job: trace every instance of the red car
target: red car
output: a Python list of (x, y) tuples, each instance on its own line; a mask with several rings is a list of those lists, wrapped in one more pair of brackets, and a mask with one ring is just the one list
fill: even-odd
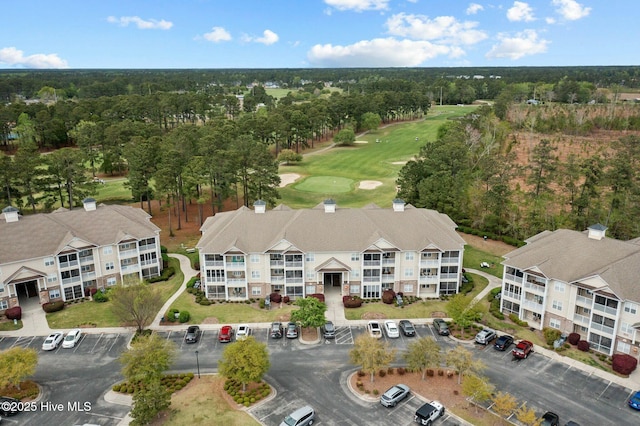
[(521, 340), (512, 351), (514, 357), (522, 359), (526, 359), (533, 350), (533, 343), (529, 341), (525, 340)]
[(221, 329), (219, 333), (218, 340), (223, 343), (230, 342), (231, 342), (233, 335), (233, 330), (232, 326), (226, 325), (221, 328)]

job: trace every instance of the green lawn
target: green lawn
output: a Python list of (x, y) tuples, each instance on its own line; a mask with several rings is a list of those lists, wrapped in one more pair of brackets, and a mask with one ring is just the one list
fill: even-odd
[[(61, 311), (46, 314), (49, 325), (52, 329), (74, 328), (80, 326), (92, 325), (96, 327), (117, 327), (122, 326), (121, 322), (112, 312), (110, 302), (98, 303), (91, 301), (83, 301), (85, 302), (69, 304)], [(169, 265), (175, 267), (176, 273), (170, 280), (163, 282), (159, 282), (151, 285), (161, 292), (163, 302), (169, 299), (169, 297), (177, 291), (184, 279), (184, 275), (180, 269), (178, 260), (170, 258)]]
[[(470, 245), (465, 245), (463, 263), (463, 267), (466, 268), (481, 270), (487, 273), (502, 279), (503, 272), (503, 268), (500, 262), (502, 262), (504, 258), (480, 250)], [(487, 268), (481, 268), (480, 265), (482, 262), (486, 262), (493, 266)]]
[(0, 331), (12, 331), (20, 329), (23, 327), (22, 321), (20, 320), (17, 321), (17, 324), (14, 325), (14, 322), (11, 320), (6, 320), (8, 321), (4, 321), (0, 322)]
[(342, 177), (328, 176), (313, 176), (305, 179), (301, 182), (294, 185), (294, 188), (299, 191), (319, 193), (343, 193), (348, 192), (354, 189), (355, 182), (351, 179)]

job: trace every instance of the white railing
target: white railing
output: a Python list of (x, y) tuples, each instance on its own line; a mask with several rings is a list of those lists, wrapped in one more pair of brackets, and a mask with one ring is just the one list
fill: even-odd
[(119, 254), (120, 258), (126, 258), (133, 257), (137, 257), (138, 253), (139, 252), (135, 249), (130, 250), (120, 251)]
[(545, 288), (546, 287), (535, 284), (529, 282), (525, 282), (524, 285), (525, 288), (532, 290), (537, 293), (543, 295), (545, 291)]
[(96, 278), (96, 272), (94, 271), (89, 271), (91, 272), (86, 272), (82, 273), (82, 277), (83, 281), (86, 281), (91, 280)]
[(602, 312), (615, 316), (617, 314), (617, 310), (616, 308), (612, 308), (607, 306), (596, 303), (593, 304), (593, 309)]
[(150, 244), (140, 245), (139, 248), (140, 251), (145, 251), (154, 250), (156, 249), (156, 245), (157, 244), (154, 243)]
[(576, 296), (576, 302), (581, 304), (587, 307), (591, 307), (592, 304), (594, 299), (582, 296), (577, 295), (579, 296)]
[(134, 264), (132, 265), (125, 265), (121, 266), (121, 273), (125, 274), (136, 273), (140, 271), (140, 265), (138, 264)]
[(78, 277), (73, 277), (62, 279), (62, 284), (65, 285), (74, 283), (82, 281), (80, 276), (76, 276)]
[(226, 269), (233, 269), (235, 270), (240, 269), (244, 269), (245, 267), (245, 263), (243, 262), (227, 262), (226, 265)]
[(363, 277), (363, 282), (374, 282), (378, 283), (382, 281), (381, 280), (380, 276), (376, 276), (374, 277), (366, 276), (368, 277)]
[(379, 266), (381, 265), (381, 261), (379, 260), (364, 260), (363, 263), (364, 266)]
[(280, 275), (272, 275), (270, 281), (271, 279), (271, 283), (280, 283), (284, 282), (284, 276)]
[(505, 278), (510, 281), (513, 282), (520, 284), (524, 283), (523, 282), (523, 277), (520, 277), (515, 275), (509, 274), (505, 274)]
[(440, 279), (445, 280), (457, 279), (458, 278), (458, 274), (456, 273), (444, 273), (440, 274)]
[(514, 299), (519, 301), (521, 298), (521, 294), (519, 293), (507, 291), (503, 291), (501, 296), (505, 296), (509, 298)]
[(614, 328), (597, 323), (591, 323), (591, 328), (595, 330), (598, 330), (609, 335), (614, 335), (615, 333)]
[(158, 264), (157, 259), (154, 259), (150, 260), (144, 260), (139, 263), (143, 266), (155, 265)]
[(76, 260), (72, 260), (74, 261), (63, 262), (59, 263), (59, 268), (61, 269), (65, 269), (71, 267), (76, 266), (80, 263)]
[(226, 282), (227, 282), (227, 284), (231, 285), (246, 284), (247, 281), (246, 278), (228, 278)]
[(395, 258), (385, 258), (382, 260), (382, 264), (385, 265), (394, 265), (395, 263)]
[(428, 275), (424, 276), (420, 276), (419, 281), (420, 284), (433, 284), (438, 283), (439, 280), (438, 275)]
[(285, 263), (285, 267), (290, 268), (300, 268), (303, 266), (303, 262), (301, 261), (286, 261)]
[(543, 313), (543, 308), (544, 310), (543, 304), (538, 303), (533, 301), (526, 300), (522, 302), (522, 306), (527, 309), (536, 313)]
[(442, 263), (445, 264), (455, 264), (459, 263), (459, 257), (443, 257), (442, 259)]
[(391, 283), (395, 282), (395, 276), (392, 274), (383, 274), (382, 277), (382, 282), (385, 283)]
[(270, 260), (270, 266), (284, 266), (284, 261), (282, 260)]
[(208, 283), (224, 283), (225, 281), (224, 277), (206, 277), (205, 282)]
[(438, 267), (439, 265), (439, 261), (437, 260), (420, 260), (420, 266), (429, 267)]
[(89, 263), (93, 263), (94, 259), (93, 255), (89, 255), (91, 256), (86, 256), (80, 257), (80, 263), (83, 264)]
[(210, 261), (205, 261), (205, 266), (208, 267), (224, 267), (224, 261), (214, 261), (208, 260)]
[(295, 284), (304, 282), (302, 277), (296, 277), (290, 278), (292, 277), (287, 277), (285, 280), (286, 284)]
[(573, 322), (575, 323), (579, 323), (588, 326), (590, 321), (589, 317), (582, 315), (578, 314), (574, 314)]

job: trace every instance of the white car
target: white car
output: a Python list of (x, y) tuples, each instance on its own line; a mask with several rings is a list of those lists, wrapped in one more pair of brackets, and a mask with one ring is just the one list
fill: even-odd
[(392, 338), (399, 338), (400, 334), (399, 335), (399, 330), (395, 321), (391, 320), (387, 320), (385, 321), (384, 322), (384, 327), (387, 337)]
[(63, 339), (63, 333), (59, 332), (55, 332), (57, 333), (50, 334), (44, 341), (42, 345), (42, 350), (45, 351), (49, 351), (57, 349), (58, 347), (61, 343)]
[(242, 324), (238, 326), (236, 334), (236, 341), (239, 341), (244, 340), (249, 336), (251, 331), (248, 325), (246, 324)]
[(379, 323), (376, 321), (369, 321), (367, 326), (369, 334), (373, 337), (377, 339), (382, 338), (382, 330)]
[(79, 329), (72, 329), (66, 336), (63, 341), (62, 346), (64, 348), (73, 348), (80, 340), (82, 336), (82, 331)]

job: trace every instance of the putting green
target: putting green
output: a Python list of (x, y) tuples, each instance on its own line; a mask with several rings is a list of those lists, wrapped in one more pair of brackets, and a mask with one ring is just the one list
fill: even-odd
[(306, 192), (323, 193), (329, 194), (336, 193), (345, 193), (353, 190), (354, 179), (332, 176), (313, 176), (307, 178), (293, 187), (297, 190)]

